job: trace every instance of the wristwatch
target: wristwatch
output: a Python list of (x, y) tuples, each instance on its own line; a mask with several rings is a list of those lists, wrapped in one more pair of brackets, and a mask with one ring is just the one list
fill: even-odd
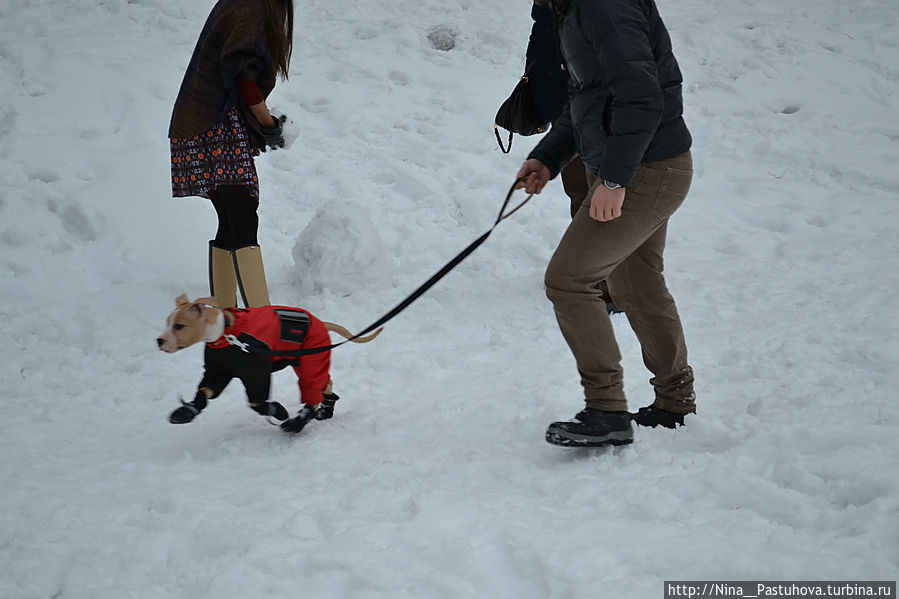
[(602, 182), (604, 186), (611, 190), (613, 190), (618, 189), (622, 187), (620, 184), (603, 179)]

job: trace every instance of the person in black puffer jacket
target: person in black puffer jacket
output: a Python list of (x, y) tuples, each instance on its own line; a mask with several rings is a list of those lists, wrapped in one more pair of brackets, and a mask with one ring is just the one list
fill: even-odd
[[(547, 428), (546, 440), (554, 444), (587, 446), (630, 443), (633, 437), (632, 418), (638, 425), (675, 427), (696, 410), (693, 377), (679, 315), (661, 272), (668, 220), (685, 199), (692, 180), (691, 136), (683, 118), (682, 75), (672, 50), (670, 38), (653, 0), (556, 0), (549, 3), (555, 19), (561, 54), (571, 79), (571, 96), (558, 121), (530, 154), (517, 175), (528, 193), (537, 193), (577, 155), (587, 167), (590, 189), (546, 269), (545, 286), (562, 332), (575, 357), (585, 395), (586, 407), (570, 422), (555, 422)], [(628, 414), (619, 352), (610, 321), (595, 284), (603, 279), (638, 337), (647, 368), (653, 373), (654, 402), (633, 415)]]
[[(526, 69), (529, 80), (529, 87), (537, 111), (542, 122), (550, 122), (554, 126), (562, 114), (569, 98), (569, 77), (559, 48), (554, 14), (551, 7), (534, 2), (531, 12), (531, 16), (534, 22), (526, 51)], [(579, 157), (575, 156), (560, 172), (564, 190), (570, 201), (570, 214), (573, 219), (583, 202), (589, 187), (586, 167)], [(600, 281), (596, 284), (608, 311), (611, 314), (621, 313), (611, 296), (606, 281)]]

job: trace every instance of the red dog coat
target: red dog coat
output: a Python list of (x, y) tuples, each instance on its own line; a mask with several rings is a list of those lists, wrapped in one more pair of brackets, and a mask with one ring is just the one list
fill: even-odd
[(323, 400), (323, 392), (329, 382), (330, 350), (298, 357), (269, 355), (271, 352), (290, 351), (331, 345), (330, 335), (323, 323), (306, 310), (283, 306), (266, 306), (246, 309), (228, 308), (223, 311), (233, 316), (233, 324), (226, 324), (223, 336), (205, 346), (205, 374), (198, 387), (208, 387), (212, 392), (212, 398), (217, 397), (235, 376), (243, 382), (250, 404), (268, 402), (272, 373), (292, 365), (298, 378), (301, 403), (316, 404)]

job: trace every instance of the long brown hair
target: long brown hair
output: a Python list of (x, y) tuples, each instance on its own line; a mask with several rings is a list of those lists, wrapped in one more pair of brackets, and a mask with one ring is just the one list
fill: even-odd
[(283, 80), (288, 79), (288, 70), (292, 52), (293, 40), (293, 29), (294, 11), (293, 0), (264, 0), (268, 16), (267, 23), (267, 34), (269, 50), (275, 65), (275, 74), (280, 75)]

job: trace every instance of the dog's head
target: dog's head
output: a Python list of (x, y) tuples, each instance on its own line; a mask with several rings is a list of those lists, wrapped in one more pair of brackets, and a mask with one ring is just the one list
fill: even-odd
[(167, 318), (165, 331), (156, 339), (159, 349), (168, 353), (173, 353), (201, 341), (208, 342), (213, 341), (221, 336), (223, 328), (223, 316), (221, 310), (217, 306), (214, 298), (200, 298), (193, 302), (189, 301), (187, 295), (183, 294), (175, 300), (176, 308)]

